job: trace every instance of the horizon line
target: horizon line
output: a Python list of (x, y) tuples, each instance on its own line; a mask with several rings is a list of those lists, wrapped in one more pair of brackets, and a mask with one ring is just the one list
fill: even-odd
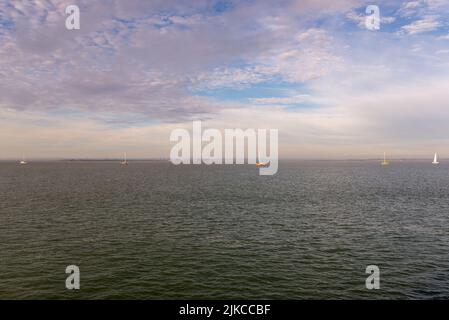
[[(312, 158), (290, 157), (286, 157), (284, 158), (278, 158), (279, 161), (286, 160), (314, 161), (380, 161), (384, 159), (380, 157), (378, 158)], [(51, 162), (66, 161), (122, 161), (124, 160), (121, 158), (100, 158), (102, 157), (94, 158), (43, 158), (38, 157), (34, 158), (27, 158), (27, 161), (47, 161)], [(170, 161), (170, 158), (160, 157), (153, 157), (149, 158), (128, 158), (127, 161)], [(400, 158), (389, 158), (388, 161), (426, 161), (433, 160), (430, 158), (412, 158), (402, 157)], [(2, 158), (0, 162), (11, 162), (20, 161), (20, 158)], [(449, 161), (449, 158), (440, 158), (439, 161)], [(248, 162), (248, 157), (243, 160)], [(238, 160), (234, 158), (233, 161)], [(226, 159), (222, 159), (223, 161)]]

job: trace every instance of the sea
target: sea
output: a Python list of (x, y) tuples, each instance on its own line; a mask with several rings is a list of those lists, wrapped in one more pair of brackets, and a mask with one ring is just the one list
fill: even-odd
[[(393, 161), (390, 166), (382, 167), (378, 161), (327, 161), (285, 160), (280, 162), (278, 173), (272, 176), (262, 176), (254, 165), (174, 165), (167, 161), (131, 161), (126, 167), (115, 161), (36, 161), (22, 166), (15, 162), (0, 162), (0, 299), (387, 299), (449, 299), (449, 162), (434, 166), (427, 161)], [(80, 290), (66, 289), (66, 267), (76, 265), (80, 271)], [(379, 271), (379, 289), (367, 289), (367, 266), (376, 266)]]

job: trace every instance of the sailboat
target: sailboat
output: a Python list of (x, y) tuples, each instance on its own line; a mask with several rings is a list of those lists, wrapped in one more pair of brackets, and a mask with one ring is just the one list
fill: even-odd
[(386, 154), (384, 151), (384, 157), (382, 162), (381, 163), (382, 166), (387, 166), (391, 163), (386, 159)]
[(439, 164), (438, 157), (437, 153), (435, 153), (433, 162), (431, 163), (434, 165), (438, 165)]
[(27, 163), (27, 161), (26, 161), (24, 156), (23, 156), (21, 161), (18, 163), (21, 165), (26, 165)]
[(128, 165), (127, 156), (125, 151), (124, 156), (124, 160), (120, 163), (123, 165)]

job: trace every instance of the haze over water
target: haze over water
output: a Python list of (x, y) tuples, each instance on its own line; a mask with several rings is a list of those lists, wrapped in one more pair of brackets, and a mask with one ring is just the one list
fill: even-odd
[[(127, 166), (121, 166), (116, 162), (33, 162), (26, 166), (5, 162), (0, 165), (0, 298), (25, 299), (81, 298), (92, 299), (306, 299), (449, 298), (449, 165), (433, 166), (427, 162), (393, 162), (387, 169), (372, 161), (283, 161), (275, 176), (259, 176), (257, 167), (248, 165), (218, 166), (192, 165), (175, 166), (168, 162), (153, 161), (149, 162), (132, 162)], [(65, 290), (65, 267), (73, 263), (81, 269), (81, 290)], [(381, 290), (365, 290), (365, 267), (372, 264), (379, 266), (381, 273)]]

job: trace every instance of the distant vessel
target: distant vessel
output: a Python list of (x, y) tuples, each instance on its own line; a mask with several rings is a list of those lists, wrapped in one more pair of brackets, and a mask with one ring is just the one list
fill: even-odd
[(434, 165), (438, 165), (439, 164), (438, 157), (437, 153), (435, 153), (433, 162), (431, 163)]
[(386, 154), (384, 151), (384, 157), (382, 162), (381, 163), (382, 166), (387, 166), (391, 163), (386, 159)]
[(128, 165), (127, 156), (126, 151), (124, 154), (124, 160), (120, 163), (123, 165)]
[(260, 162), (256, 162), (256, 166), (259, 167), (268, 167), (269, 163)]
[(21, 161), (18, 163), (21, 165), (26, 165), (27, 163), (27, 161), (26, 161), (24, 156), (23, 156)]

